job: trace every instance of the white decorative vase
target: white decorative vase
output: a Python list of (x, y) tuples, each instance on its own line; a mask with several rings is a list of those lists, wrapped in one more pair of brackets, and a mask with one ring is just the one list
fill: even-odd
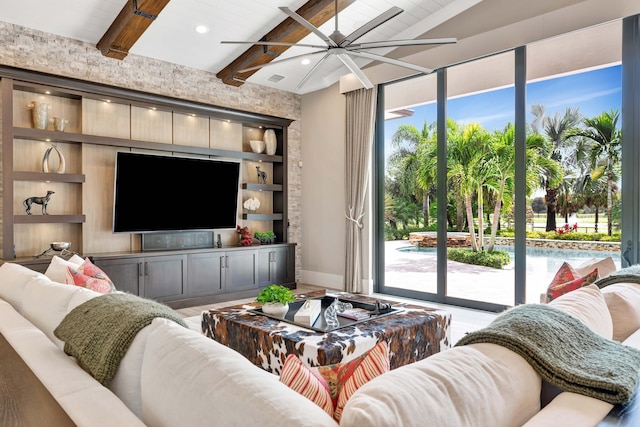
[(273, 155), (276, 153), (277, 145), (277, 140), (274, 129), (267, 129), (264, 133), (263, 139), (265, 143), (266, 147), (266, 154), (269, 155)]
[(263, 304), (262, 309), (263, 312), (271, 315), (284, 318), (284, 317), (288, 311), (289, 307), (288, 303), (284, 304), (277, 302), (276, 303), (272, 302), (268, 302)]
[(261, 140), (250, 140), (250, 147), (253, 152), (259, 154), (265, 151), (265, 142)]

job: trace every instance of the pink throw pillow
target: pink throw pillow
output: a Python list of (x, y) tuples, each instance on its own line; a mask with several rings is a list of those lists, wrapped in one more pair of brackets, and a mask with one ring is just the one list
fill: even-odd
[(87, 257), (84, 262), (76, 269), (68, 266), (65, 283), (83, 287), (102, 293), (110, 293), (116, 291), (115, 286), (108, 276), (99, 268), (92, 263)]

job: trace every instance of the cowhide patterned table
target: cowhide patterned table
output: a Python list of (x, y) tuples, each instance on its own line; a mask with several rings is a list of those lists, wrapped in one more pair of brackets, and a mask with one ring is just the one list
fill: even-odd
[[(205, 335), (241, 353), (256, 365), (272, 373), (280, 374), (286, 355), (293, 353), (310, 366), (320, 366), (352, 360), (372, 348), (380, 341), (385, 340), (389, 344), (391, 369), (420, 360), (451, 346), (450, 335), (451, 314), (444, 311), (408, 304), (391, 302), (394, 308), (402, 308), (399, 313), (389, 315), (326, 333), (319, 332), (255, 313), (251, 310), (259, 306), (258, 302), (203, 312), (202, 329)], [(340, 292), (326, 292), (327, 295), (370, 303), (376, 303), (374, 298)], [(296, 295), (300, 299), (325, 295), (325, 290)]]

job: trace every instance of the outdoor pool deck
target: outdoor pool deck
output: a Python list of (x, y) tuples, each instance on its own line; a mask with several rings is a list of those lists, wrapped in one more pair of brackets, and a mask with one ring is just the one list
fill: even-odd
[[(449, 296), (506, 305), (514, 305), (514, 278), (513, 263), (500, 270), (492, 268), (467, 264), (447, 260), (447, 284)], [(385, 286), (436, 293), (436, 259), (435, 250), (415, 250), (407, 240), (385, 242)], [(563, 262), (568, 261), (571, 265), (576, 266), (590, 259), (612, 256), (617, 268), (620, 268), (619, 252), (602, 252), (567, 250), (554, 250), (545, 254), (540, 249), (535, 249), (527, 256), (526, 275), (526, 303), (536, 303), (540, 301), (540, 294), (546, 292), (548, 285)], [(404, 251), (401, 248), (414, 249)]]

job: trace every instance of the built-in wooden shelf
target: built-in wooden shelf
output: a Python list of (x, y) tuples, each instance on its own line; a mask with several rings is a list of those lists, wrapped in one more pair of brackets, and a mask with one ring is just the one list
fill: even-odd
[(243, 183), (242, 188), (246, 190), (261, 191), (281, 191), (283, 190), (283, 186), (278, 184), (261, 184)]
[(283, 214), (279, 213), (269, 214), (250, 214), (246, 213), (248, 214), (243, 214), (243, 219), (246, 220), (282, 220), (283, 218)]
[[(77, 144), (88, 143), (96, 145), (103, 145), (127, 148), (134, 146), (138, 148), (153, 150), (167, 151), (167, 144), (154, 142), (83, 134), (78, 133), (66, 132), (19, 127), (13, 127), (14, 138), (39, 141), (54, 142), (77, 143)], [(171, 151), (186, 154), (195, 154), (240, 159), (255, 161), (264, 161), (274, 163), (283, 163), (283, 156), (260, 154), (249, 152), (226, 150), (171, 144)]]
[[(56, 223), (85, 223), (85, 215), (38, 215), (35, 214), (31, 215), (14, 215), (14, 224), (33, 224)], [(36, 209), (37, 207), (32, 207), (32, 209)]]
[(76, 183), (85, 183), (85, 175), (81, 174), (65, 174), (51, 173), (37, 172), (17, 171), (13, 171), (13, 179), (23, 181), (32, 181), (53, 182)]

